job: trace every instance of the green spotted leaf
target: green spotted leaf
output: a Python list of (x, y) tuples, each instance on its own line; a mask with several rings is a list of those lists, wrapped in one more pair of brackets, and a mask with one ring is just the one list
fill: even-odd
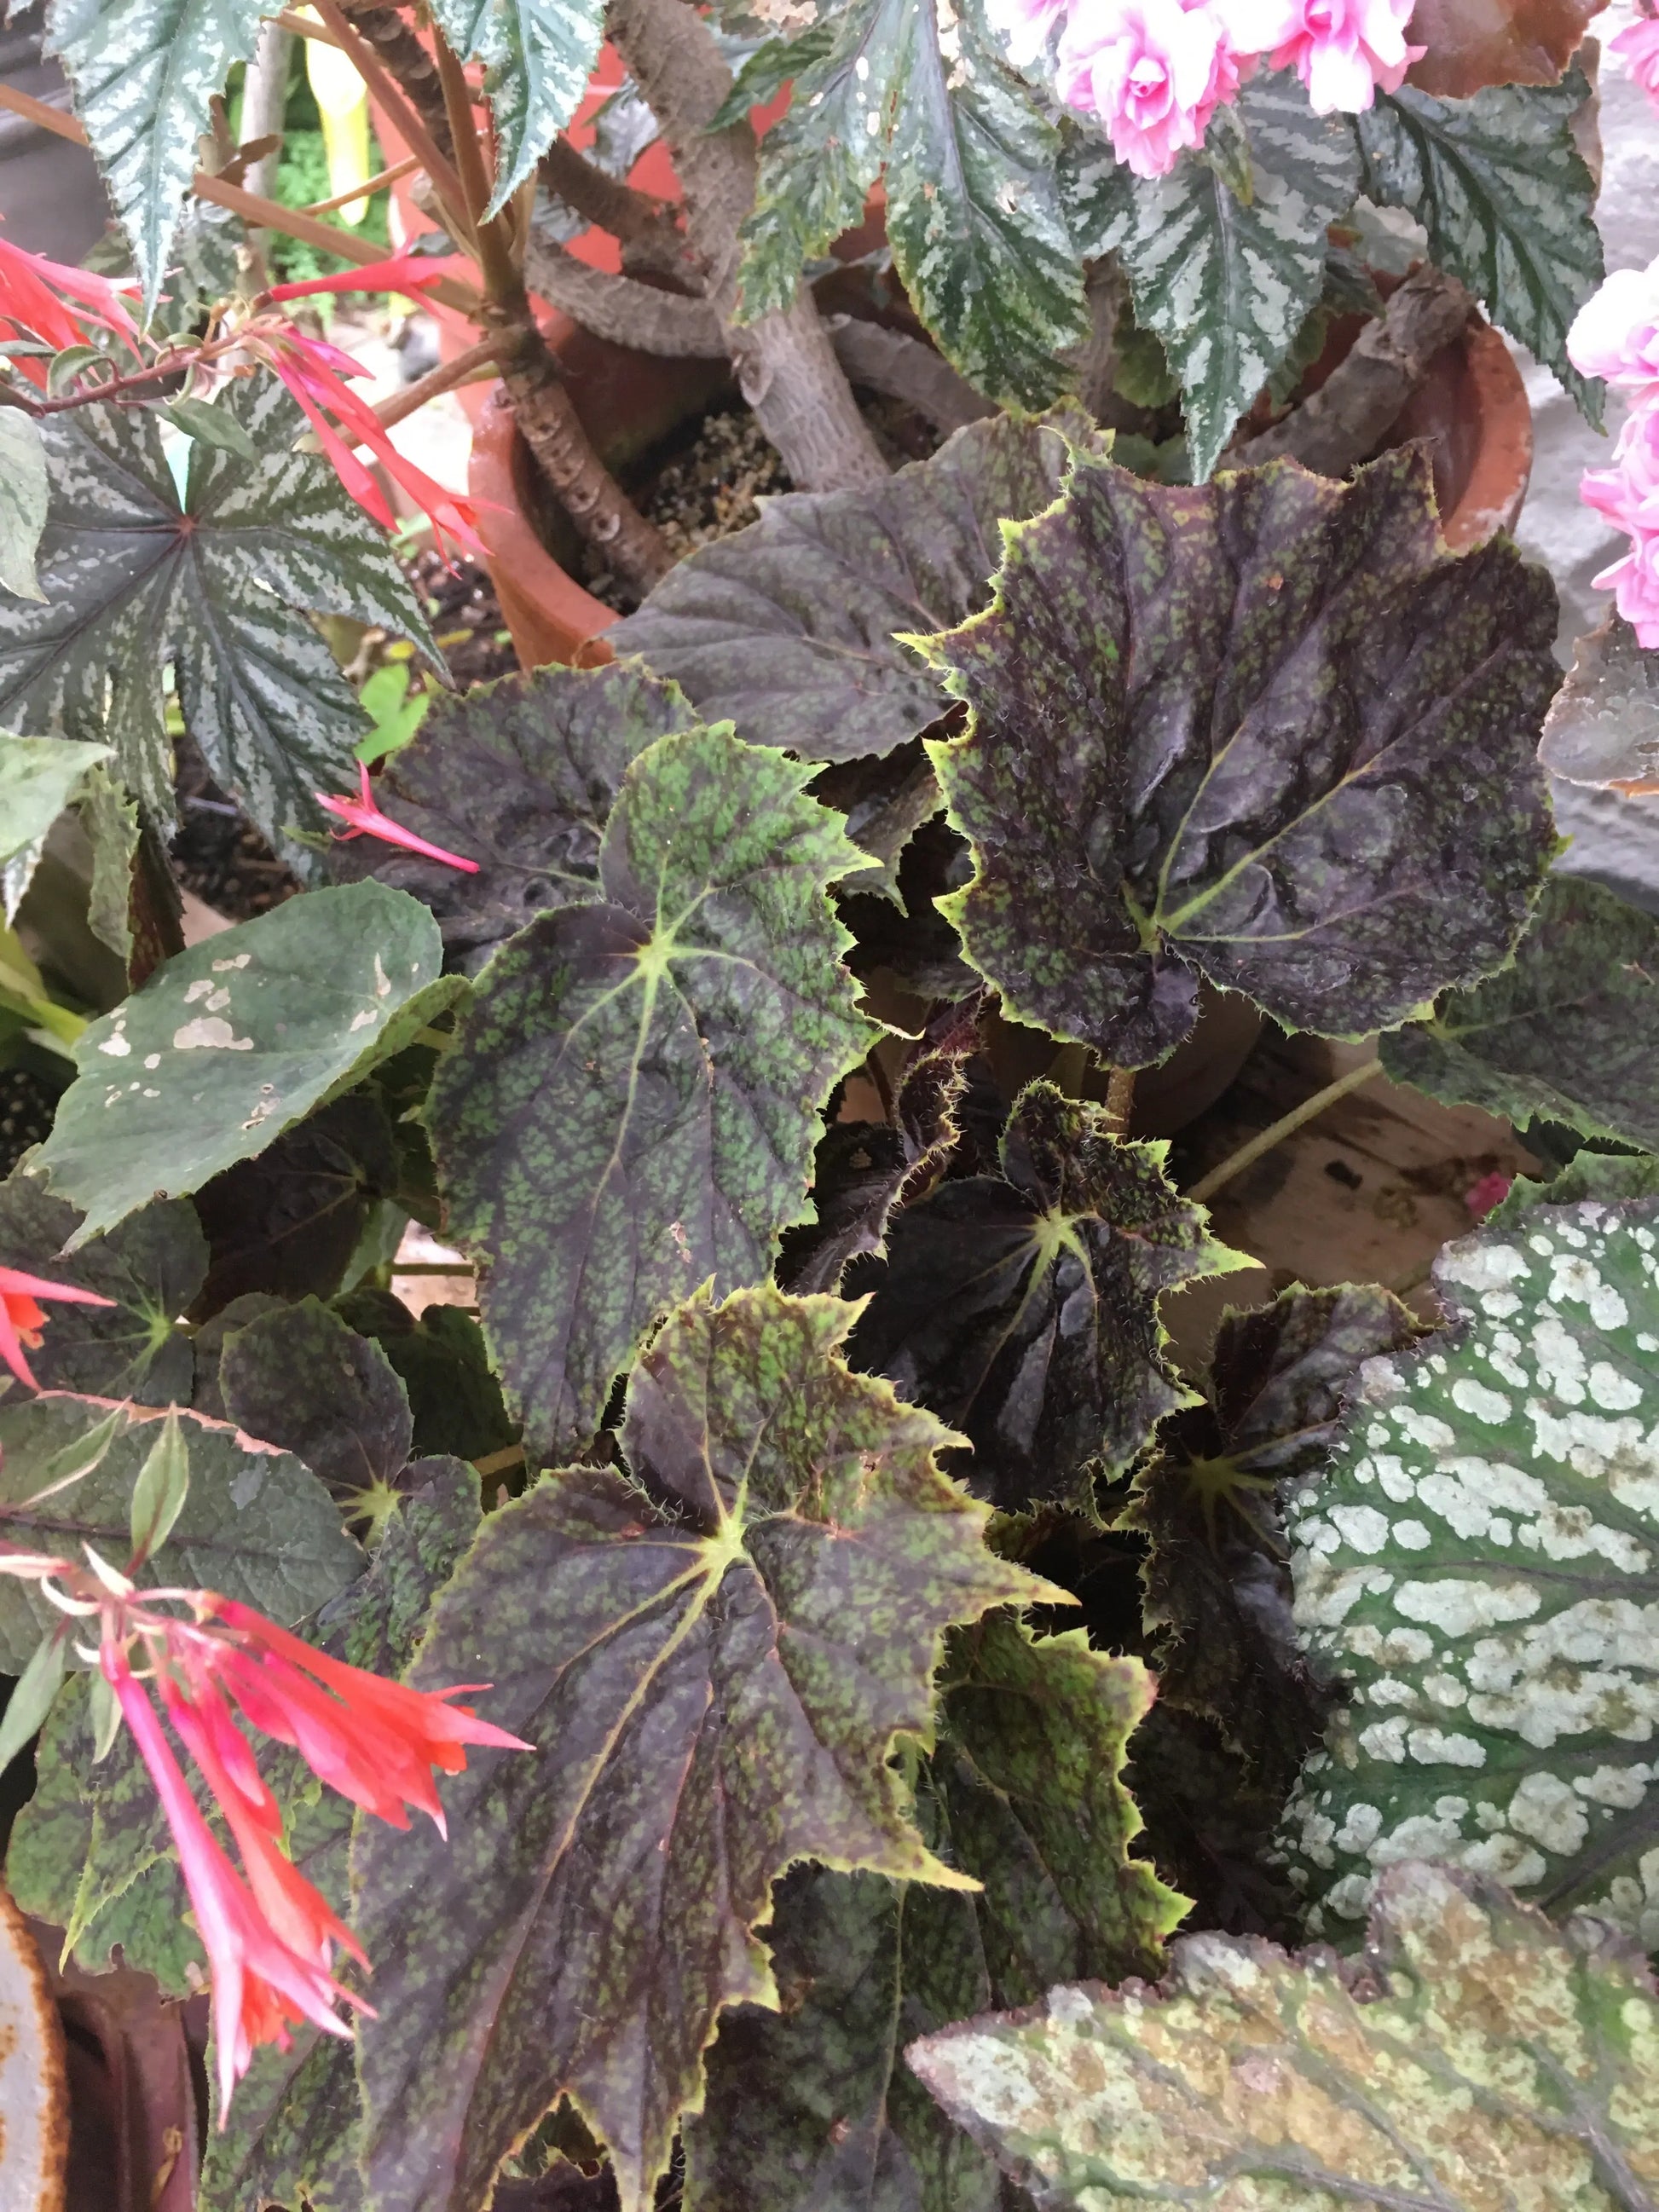
[[(110, 756), (108, 747), (51, 738), (19, 738), (0, 730), (0, 918), (9, 925), (24, 895), (53, 823), (76, 793), (90, 769)], [(0, 408), (0, 421), (15, 411)]]
[(697, 2212), (997, 2212), (1004, 2199), (994, 2169), (921, 2094), (902, 2059), (905, 2043), (970, 2013), (1034, 2000), (1056, 1977), (1155, 1972), (1180, 1903), (1127, 1849), (1139, 1820), (1119, 1778), (1127, 1737), (1150, 1704), (1152, 1680), (1136, 1660), (1096, 1654), (1080, 1632), (1038, 1640), (1001, 1612), (951, 1636), (940, 1678), (939, 1747), (918, 1773), (917, 1821), (933, 1850), (985, 1886), (974, 1895), (808, 1867), (781, 1883), (770, 1937), (782, 2012), (748, 2007), (727, 2019), (710, 2057), (706, 2108), (687, 2128), (687, 2203)]
[(413, 1449), (419, 1455), (450, 1455), (470, 1461), (479, 1460), (515, 1443), (520, 1432), (507, 1413), (499, 1382), (489, 1365), (487, 1344), (475, 1316), (453, 1305), (428, 1305), (417, 1322), (407, 1306), (391, 1293), (364, 1287), (341, 1298), (336, 1309), (353, 1330), (376, 1341), (405, 1388), (414, 1427)]
[(1589, 1199), (1616, 1205), (1630, 1200), (1659, 1196), (1659, 1159), (1651, 1155), (1611, 1154), (1586, 1150), (1579, 1152), (1559, 1172), (1540, 1182), (1517, 1176), (1506, 1196), (1487, 1218), (1485, 1227), (1510, 1228), (1536, 1205), (1566, 1205)]
[(63, 1250), (81, 1224), (76, 1209), (49, 1194), (40, 1182), (18, 1170), (0, 1188), (0, 1264), (111, 1298), (112, 1309), (66, 1304), (50, 1306), (40, 1346), (29, 1358), (40, 1387), (160, 1406), (191, 1401), (194, 1362), (191, 1339), (177, 1323), (195, 1300), (207, 1273), (208, 1248), (193, 1209), (185, 1200), (157, 1200), (66, 1256)]
[(1383, 457), (1343, 486), (1277, 462), (1195, 489), (1159, 486), (1080, 454), (1057, 506), (1012, 534), (993, 609), (924, 647), (972, 713), (963, 737), (928, 744), (954, 823), (974, 847), (974, 879), (939, 904), (1012, 1012), (1122, 1066), (1158, 1062), (1192, 1030), (1200, 978), (1249, 995), (1286, 1027), (1354, 1036), (1407, 1018), (1435, 990), (1485, 975), (1506, 959), (1543, 880), (1554, 836), (1534, 747), (1555, 682), (1553, 586), (1500, 538), (1455, 558), (1443, 550), (1423, 449)]
[(368, 840), (343, 848), (341, 858), (420, 896), (437, 915), (447, 954), (475, 968), (493, 947), (545, 909), (594, 894), (603, 827), (629, 763), (658, 737), (695, 726), (697, 718), (672, 684), (655, 680), (635, 664), (612, 665), (589, 672), (555, 665), (474, 687), (463, 695), (434, 695), (415, 738), (400, 750), (377, 791), (377, 800), (392, 817), (428, 840), (478, 863), (471, 875)]
[(404, 2212), (459, 2212), (484, 2200), (501, 2158), (563, 2094), (608, 2143), (623, 2212), (641, 2212), (668, 2159), (678, 2114), (701, 2099), (703, 2050), (725, 2006), (778, 2001), (758, 1925), (770, 1916), (772, 1881), (799, 1857), (916, 1882), (962, 1886), (913, 1826), (890, 1753), (930, 1734), (931, 1680), (945, 1626), (1049, 1591), (983, 1547), (984, 1512), (938, 1469), (947, 1431), (838, 1356), (853, 1311), (834, 1298), (791, 1300), (768, 1285), (712, 1305), (705, 1293), (673, 1314), (634, 1370), (619, 1446), (627, 1468), (571, 1467), (492, 1514), (439, 1604), (410, 1679), (417, 1685), (491, 1678), (490, 1717), (536, 1744), (535, 1755), (480, 1753), (444, 1790), (453, 1841), (362, 1826), (352, 1852), (357, 1927), (370, 1956), (421, 1958), (423, 1972), (359, 2038), (370, 2198)]
[(947, 15), (904, 0), (850, 0), (827, 43), (810, 31), (794, 49), (799, 65), (790, 108), (763, 139), (756, 205), (744, 227), (742, 305), (750, 319), (793, 301), (805, 265), (860, 221), (869, 187), (884, 177), (887, 230), (896, 270), (919, 314), (967, 380), (998, 403), (1039, 406), (1054, 398), (1068, 380), (1059, 356), (1088, 332), (1081, 275), (1054, 180), (1060, 140), (986, 26), (981, 0), (967, 0)]
[(936, 630), (963, 621), (988, 604), (991, 576), (1002, 557), (1001, 522), (1039, 514), (1060, 490), (1071, 445), (1090, 446), (1093, 428), (1079, 410), (1065, 408), (1037, 419), (1006, 415), (963, 428), (930, 459), (908, 465), (876, 489), (769, 498), (755, 525), (690, 554), (611, 634), (614, 643), (675, 681), (708, 720), (730, 719), (750, 742), (780, 742), (814, 761), (845, 761), (891, 750), (936, 722), (945, 708), (936, 680), (895, 634)]
[(1538, 1115), (1592, 1136), (1610, 1137), (1659, 1152), (1659, 1096), (1653, 1076), (1659, 1061), (1659, 921), (1591, 881), (1553, 877), (1510, 965), (1474, 988), (1447, 993), (1429, 1019), (1385, 1036), (1380, 1046), (1386, 1073), (1448, 1103), (1471, 1103), (1522, 1125)]
[(434, 0), (433, 17), (452, 50), (462, 58), (482, 60), (495, 131), (497, 173), (488, 214), (498, 212), (529, 176), (556, 137), (574, 116), (599, 58), (604, 21), (603, 0)]
[(1101, 139), (1079, 134), (1068, 142), (1066, 188), (1071, 222), (1085, 252), (1117, 252), (1129, 283), (1137, 323), (1157, 336), (1182, 386), (1193, 476), (1208, 477), (1239, 419), (1289, 355), (1326, 284), (1327, 227), (1349, 213), (1359, 187), (1359, 166), (1351, 121), (1342, 114), (1318, 117), (1292, 72), (1261, 72), (1242, 88), (1234, 112), (1247, 145), (1251, 191), (1243, 198), (1206, 151), (1185, 155), (1165, 177), (1135, 179)]
[[(286, 2052), (269, 2045), (258, 2047), (223, 2120), (209, 2132), (200, 2184), (200, 2212), (261, 2212), (274, 2203), (290, 2212), (362, 2212), (364, 2184), (357, 2163), (361, 2111), (353, 2045), (301, 2023)], [(394, 1679), (408, 1665), (428, 1623), (432, 1603), (476, 1534), (479, 1520), (477, 1480), (471, 1468), (436, 1458), (410, 1470), (416, 1483), (387, 1527), (368, 1572), (325, 1609), (316, 1627), (325, 1650), (349, 1663)], [(266, 1747), (261, 1763), (271, 1786), (289, 1810), (289, 1838), (295, 1860), (343, 1917), (349, 1914), (349, 1849), (353, 1808), (326, 1789), (319, 1791), (291, 1752)]]
[(1407, 84), (1391, 94), (1379, 91), (1371, 108), (1355, 118), (1363, 163), (1362, 189), (1372, 200), (1405, 209), (1426, 228), (1431, 259), (1463, 282), (1498, 325), (1554, 371), (1594, 425), (1601, 422), (1603, 386), (1576, 372), (1566, 357), (1565, 337), (1577, 312), (1603, 279), (1603, 248), (1594, 216), (1596, 185), (1573, 137), (1572, 120), (1592, 94), (1577, 64), (1556, 84), (1505, 84), (1489, 87), (1464, 100), (1438, 100)]
[(413, 1426), (404, 1388), (380, 1347), (351, 1329), (314, 1297), (257, 1316), (228, 1339), (221, 1360), (220, 1385), (227, 1417), (247, 1434), (289, 1450), (324, 1481), (343, 1507), (397, 1485), (410, 1458)]
[(52, 497), (39, 556), (43, 604), (0, 598), (0, 719), (25, 730), (108, 744), (121, 779), (160, 821), (173, 818), (173, 754), (164, 720), (163, 672), (171, 665), (185, 726), (217, 781), (301, 874), (313, 870), (315, 854), (284, 833), (291, 824), (315, 834), (331, 826), (314, 794), (356, 788), (354, 745), (368, 725), (307, 610), (380, 625), (411, 639), (440, 665), (428, 625), (383, 533), (346, 494), (325, 459), (290, 450), (304, 421), (274, 377), (236, 385), (222, 403), (261, 448), (254, 463), (208, 443), (193, 444), (182, 499), (162, 448), (158, 416), (143, 409), (89, 405), (44, 423)]
[(723, 730), (693, 730), (659, 739), (629, 768), (599, 847), (598, 898), (544, 915), (504, 946), (481, 977), (455, 1047), (438, 1068), (428, 1110), (446, 1203), (446, 1232), (481, 1262), (481, 1313), (508, 1390), (541, 1462), (586, 1443), (599, 1425), (612, 1383), (655, 1317), (712, 1276), (723, 1291), (768, 1275), (782, 1229), (805, 1217), (820, 1111), (836, 1082), (873, 1042), (839, 957), (850, 941), (826, 899), (824, 885), (864, 863), (833, 816), (802, 794), (811, 767), (742, 743)]
[(0, 589), (24, 599), (37, 599), (41, 596), (35, 570), (36, 549), (46, 519), (49, 495), (48, 470), (39, 425), (19, 408), (8, 406), (0, 411)]
[(155, 306), (186, 189), (198, 165), (200, 137), (210, 129), (210, 101), (223, 90), (232, 65), (252, 59), (261, 16), (274, 10), (266, 0), (52, 0), (47, 18), (47, 48), (62, 61), (112, 205), (131, 246), (148, 314)]
[(1454, 1330), (1364, 1367), (1327, 1474), (1287, 1497), (1297, 1621), (1315, 1669), (1345, 1690), (1286, 1812), (1280, 1840), (1314, 1931), (1346, 1936), (1363, 1917), (1377, 1873), (1396, 1859), (1431, 1854), (1495, 1876), (1554, 1911), (1583, 1905), (1659, 1942), (1659, 1798), (1651, 1749), (1656, 1673), (1650, 1645), (1659, 1610), (1659, 1200), (1540, 1207), (1444, 1248), (1434, 1276)]
[[(337, 1511), (321, 1483), (291, 1455), (250, 1442), (225, 1425), (180, 1413), (192, 1474), (186, 1501), (166, 1541), (136, 1574), (138, 1583), (215, 1589), (289, 1624), (337, 1595), (362, 1565), (361, 1550), (343, 1533)], [(112, 1408), (103, 1401), (55, 1395), (0, 1403), (0, 1533), (8, 1545), (76, 1558), (85, 1541), (118, 1565), (130, 1555), (131, 1492), (160, 1430), (158, 1415), (128, 1407), (97, 1466), (34, 1507), (28, 1501), (51, 1480), (46, 1463), (104, 1419)], [(10, 1576), (0, 1583), (0, 1672), (20, 1674), (43, 1630), (63, 1616), (32, 1587)]]
[(1097, 1481), (1123, 1474), (1166, 1414), (1191, 1400), (1166, 1358), (1158, 1297), (1182, 1283), (1249, 1263), (1206, 1235), (1205, 1210), (1182, 1200), (1164, 1174), (1165, 1144), (1122, 1142), (1112, 1134), (1103, 1109), (1067, 1099), (1045, 1082), (1021, 1093), (1001, 1141), (1002, 1176), (948, 1180), (901, 1215), (890, 1231), (886, 1260), (858, 1262), (848, 1291), (871, 1294), (851, 1338), (849, 1357), (965, 1433), (974, 1453), (958, 1469), (975, 1491), (1004, 1511), (1021, 1512), (1039, 1501), (1060, 1502), (1092, 1514)]
[(1198, 1934), (1176, 1941), (1168, 1978), (1154, 1990), (1060, 1986), (1027, 2012), (965, 2022), (913, 2045), (910, 2063), (943, 2106), (1052, 2212), (1104, 2212), (1122, 2203), (1156, 2212), (1201, 2204), (1308, 2212), (1357, 2205), (1403, 2212), (1484, 2212), (1498, 2205), (1563, 2212), (1640, 2212), (1659, 2163), (1659, 2103), (1652, 2073), (1659, 2041), (1659, 1999), (1644, 1960), (1594, 1920), (1576, 1920), (1560, 1932), (1488, 1879), (1417, 1863), (1395, 1869), (1376, 1899), (1364, 1960), (1344, 1963), (1325, 1948), (1290, 1955), (1260, 1940)]
[(437, 927), (425, 909), (408, 896), (371, 882), (309, 893), (178, 955), (76, 1042), (77, 1079), (61, 1101), (51, 1136), (30, 1164), (56, 1193), (85, 1210), (76, 1246), (112, 1226), (157, 1194), (177, 1196), (193, 1191), (234, 1163), (254, 1157), (310, 1111), (347, 1090), (373, 1066), (398, 1051), (466, 986), (441, 974)]

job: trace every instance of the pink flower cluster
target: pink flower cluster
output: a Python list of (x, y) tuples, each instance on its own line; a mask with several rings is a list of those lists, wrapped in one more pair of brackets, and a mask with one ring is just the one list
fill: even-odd
[(1416, 0), (988, 0), (988, 11), (1017, 66), (1029, 67), (1044, 52), (1058, 25), (1056, 83), (1063, 100), (1100, 122), (1119, 157), (1137, 174), (1149, 179), (1168, 173), (1182, 151), (1200, 145), (1215, 108), (1235, 99), (1241, 80), (1263, 58), (1274, 68), (1295, 67), (1317, 113), (1368, 109), (1378, 86), (1393, 92), (1425, 49), (1407, 45), (1405, 34)]
[(1619, 613), (1632, 626), (1644, 649), (1659, 648), (1659, 258), (1646, 270), (1614, 271), (1580, 311), (1568, 334), (1567, 354), (1582, 374), (1600, 377), (1631, 395), (1632, 410), (1614, 450), (1613, 467), (1585, 473), (1581, 487), (1582, 497), (1631, 540), (1630, 550), (1595, 578), (1596, 586), (1614, 590)]
[(1644, 88), (1650, 101), (1659, 107), (1659, 18), (1645, 13), (1608, 41), (1608, 51), (1623, 58), (1633, 79)]

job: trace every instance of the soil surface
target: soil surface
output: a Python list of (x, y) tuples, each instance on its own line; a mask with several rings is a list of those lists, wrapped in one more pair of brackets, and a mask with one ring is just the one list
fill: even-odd
[(44, 1141), (52, 1127), (58, 1095), (57, 1089), (29, 1068), (19, 1065), (0, 1068), (0, 1180), (9, 1176), (24, 1152), (33, 1145)]

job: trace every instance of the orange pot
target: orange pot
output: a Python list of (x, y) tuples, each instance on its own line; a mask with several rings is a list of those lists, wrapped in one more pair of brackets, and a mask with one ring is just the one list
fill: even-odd
[[(586, 665), (611, 658), (602, 634), (619, 617), (583, 588), (549, 547), (576, 557), (570, 526), (544, 493), (540, 499), (500, 387), (495, 387), (477, 416), (468, 487), (480, 507), (479, 531), (515, 650), (526, 668), (556, 660)], [(1461, 550), (1516, 521), (1526, 494), (1533, 458), (1532, 418), (1522, 377), (1500, 335), (1477, 318), (1457, 343), (1447, 348), (1396, 423), (1390, 445), (1420, 437), (1429, 441), (1447, 544)], [(595, 338), (558, 313), (544, 327), (563, 366), (578, 412), (599, 448), (614, 466), (646, 450), (686, 416), (703, 410), (727, 380), (724, 364), (648, 356)], [(1356, 318), (1339, 341), (1342, 352), (1361, 325)], [(1335, 343), (1320, 368), (1327, 374), (1340, 355)]]

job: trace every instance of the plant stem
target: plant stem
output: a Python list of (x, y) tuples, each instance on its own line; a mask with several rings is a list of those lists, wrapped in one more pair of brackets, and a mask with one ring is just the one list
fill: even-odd
[(1330, 1083), (1231, 1154), (1190, 1188), (1185, 1196), (1201, 1202), (1302, 1127), (1324, 1112), (1328, 1107), (1382, 1073), (1380, 1059), (1361, 1064)]
[(413, 154), (382, 170), (362, 183), (333, 198), (312, 204), (301, 211), (315, 218), (333, 212), (361, 198), (367, 198), (399, 180), (421, 166), (419, 157)]
[(351, 60), (370, 92), (380, 102), (392, 125), (418, 158), (447, 212), (453, 212), (458, 222), (465, 221), (466, 195), (457, 171), (436, 145), (421, 118), (365, 39), (359, 33), (333, 0), (314, 0), (317, 12)]
[(1105, 1112), (1112, 1133), (1121, 1138), (1127, 1134), (1133, 1100), (1137, 1070), (1114, 1066), (1109, 1073)]
[(495, 303), (522, 291), (522, 275), (512, 251), (509, 230), (501, 214), (486, 221), (484, 214), (491, 195), (491, 183), (485, 167), (483, 149), (473, 118), (471, 95), (460, 65), (441, 33), (434, 29), (434, 51), (455, 156), (465, 211), (478, 258), (487, 301)]
[(390, 428), (416, 411), (429, 399), (487, 374), (492, 378), (498, 374), (496, 340), (489, 337), (410, 383), (398, 393), (377, 404), (374, 410), (383, 426)]

